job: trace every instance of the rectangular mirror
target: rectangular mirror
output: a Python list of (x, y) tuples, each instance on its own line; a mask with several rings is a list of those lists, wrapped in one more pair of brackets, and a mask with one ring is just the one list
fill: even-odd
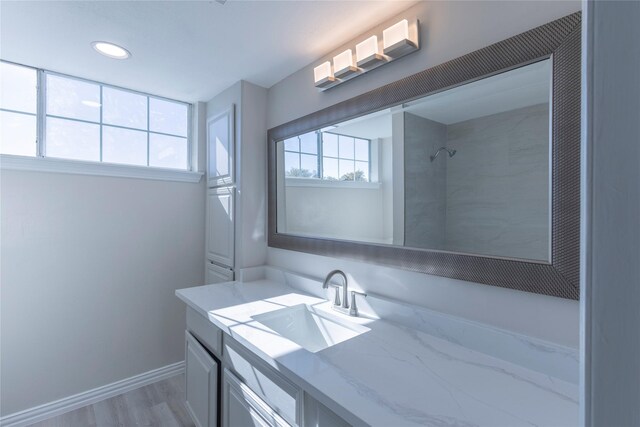
[(278, 216), (277, 233), (401, 246), (415, 248), (550, 262), (550, 121), (551, 59), (546, 59), (393, 107), (289, 138), (277, 142)]
[(335, 257), (342, 257), (468, 281), (574, 299), (579, 297), (580, 197), (580, 12), (560, 19), (318, 111), (269, 130), (269, 246)]

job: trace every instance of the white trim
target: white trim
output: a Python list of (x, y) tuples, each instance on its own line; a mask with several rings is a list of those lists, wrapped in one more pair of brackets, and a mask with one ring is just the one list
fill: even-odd
[(592, 386), (591, 348), (592, 326), (591, 322), (592, 310), (592, 240), (593, 232), (592, 228), (593, 194), (593, 135), (594, 63), (594, 3), (589, 0), (582, 0), (582, 36), (581, 73), (582, 77), (581, 86), (582, 95), (581, 104), (581, 191), (580, 198), (581, 202), (580, 259), (580, 313), (579, 332), (580, 338), (579, 361), (580, 365), (579, 376), (579, 426), (593, 426), (592, 409), (593, 405)]
[(50, 158), (19, 156), (3, 154), (0, 157), (0, 170), (16, 170), (61, 173), (130, 178), (199, 183), (204, 173), (199, 172), (167, 169), (144, 166), (136, 166), (82, 161)]
[(112, 397), (179, 374), (184, 373), (184, 361), (180, 361), (175, 363), (106, 385), (71, 396), (15, 413), (0, 418), (0, 427), (19, 427), (29, 425)]
[(378, 182), (350, 181), (335, 181), (322, 179), (292, 178), (285, 178), (285, 186), (290, 187), (317, 187), (321, 188), (366, 189), (380, 189), (382, 185)]

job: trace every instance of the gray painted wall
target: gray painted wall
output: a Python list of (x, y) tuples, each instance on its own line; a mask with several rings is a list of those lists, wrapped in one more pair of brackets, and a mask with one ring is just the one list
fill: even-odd
[(542, 104), (479, 118), (447, 126), (447, 147), (458, 150), (453, 158), (440, 155), (436, 162), (446, 163), (446, 250), (538, 260), (549, 260), (550, 207), (549, 202), (549, 109), (547, 104)]
[(2, 349), (0, 391), (2, 416), (101, 386), (177, 362), (184, 360), (184, 306), (173, 295), (176, 289), (203, 284), (202, 258), (204, 251), (204, 181), (199, 184), (52, 173), (2, 170), (1, 175), (1, 303), (0, 332)]
[[(349, 40), (317, 61), (291, 75), (271, 88), (268, 94), (268, 128), (279, 125), (433, 66), (579, 10), (581, 5), (577, 1), (540, 3), (535, 1), (507, 2), (464, 1), (456, 2), (419, 2), (401, 16), (420, 18), (422, 26), (422, 47), (420, 51), (350, 81), (326, 92), (319, 92), (314, 88), (312, 80), (314, 66), (353, 44)], [(578, 347), (578, 302), (465, 282), (343, 259), (324, 257), (269, 248), (267, 260), (270, 264), (321, 277), (333, 268), (342, 268), (350, 274), (354, 284), (370, 291), (434, 309), (571, 346)], [(378, 26), (380, 30), (395, 20), (390, 20)]]
[(582, 205), (583, 226), (582, 233), (581, 316), (581, 426), (640, 426), (640, 144), (640, 2), (611, 2), (589, 1), (584, 3), (585, 9), (583, 32), (583, 121), (582, 156), (583, 160)]

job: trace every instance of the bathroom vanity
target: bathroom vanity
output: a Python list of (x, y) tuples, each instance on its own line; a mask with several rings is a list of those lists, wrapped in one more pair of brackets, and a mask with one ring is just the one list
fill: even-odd
[(369, 295), (360, 302), (360, 317), (352, 317), (332, 310), (334, 290), (323, 290), (321, 278), (311, 278), (268, 267), (241, 270), (240, 281), (177, 290), (176, 295), (187, 304), (186, 357), (186, 404), (198, 426), (216, 426), (219, 418), (222, 426), (267, 425), (335, 426), (356, 425), (400, 426), (411, 425), (576, 425), (578, 421), (578, 358), (576, 350), (397, 302), (377, 295)]
[[(466, 281), (569, 299), (579, 299), (580, 195), (580, 12), (555, 21), (268, 130), (268, 247), (365, 262)], [(176, 291), (187, 305), (186, 358), (187, 405), (199, 426), (290, 425), (313, 426), (371, 425), (388, 426), (422, 425), (491, 426), (546, 425), (570, 426), (578, 423), (578, 350), (412, 306), (375, 294), (349, 294), (342, 288), (342, 311), (333, 310), (339, 298), (322, 278), (306, 277), (268, 267), (240, 270), (240, 280)], [(358, 291), (385, 287), (364, 283)]]

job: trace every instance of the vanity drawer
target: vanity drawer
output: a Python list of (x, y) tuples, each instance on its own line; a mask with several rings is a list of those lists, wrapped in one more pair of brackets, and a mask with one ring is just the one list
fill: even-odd
[(191, 308), (187, 307), (186, 321), (188, 330), (200, 341), (207, 346), (208, 350), (210, 351), (220, 359), (222, 355), (222, 331), (214, 325), (206, 318)]
[(301, 421), (299, 415), (302, 402), (302, 391), (280, 375), (263, 361), (249, 352), (231, 338), (225, 336), (223, 358), (225, 367), (231, 370), (246, 385), (289, 423), (300, 426)]

